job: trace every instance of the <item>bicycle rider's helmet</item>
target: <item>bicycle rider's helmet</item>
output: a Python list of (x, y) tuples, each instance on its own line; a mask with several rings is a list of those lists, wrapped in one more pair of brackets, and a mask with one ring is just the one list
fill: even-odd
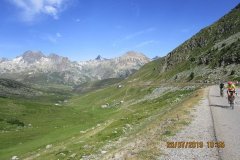
[(231, 85), (234, 84), (230, 81), (229, 80), (228, 85)]

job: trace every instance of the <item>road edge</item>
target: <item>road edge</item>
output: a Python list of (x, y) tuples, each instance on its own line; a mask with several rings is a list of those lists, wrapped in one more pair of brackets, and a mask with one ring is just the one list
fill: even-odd
[[(210, 90), (212, 86), (211, 86), (207, 88), (208, 92), (208, 103), (210, 108), (211, 116), (213, 127), (213, 132), (215, 141), (216, 143), (218, 139), (217, 138), (215, 124), (213, 113), (212, 109), (213, 105), (212, 107), (210, 97), (209, 93), (210, 95)], [(220, 160), (222, 160), (221, 155), (220, 157), (220, 152), (219, 148), (217, 148), (218, 158)]]

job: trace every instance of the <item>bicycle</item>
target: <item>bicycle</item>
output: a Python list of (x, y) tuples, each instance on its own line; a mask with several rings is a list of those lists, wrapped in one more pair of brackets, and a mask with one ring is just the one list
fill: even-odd
[(223, 97), (224, 95), (222, 94), (224, 94), (223, 90), (224, 92), (224, 88), (220, 88), (220, 96)]
[(229, 91), (228, 100), (230, 104), (230, 106), (233, 110), (234, 108), (234, 99), (235, 101), (234, 91)]

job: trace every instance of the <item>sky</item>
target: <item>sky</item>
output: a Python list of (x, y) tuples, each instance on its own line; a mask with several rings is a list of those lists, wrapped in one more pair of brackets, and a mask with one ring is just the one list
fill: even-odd
[(81, 61), (93, 59), (100, 55), (105, 58), (112, 58), (120, 56), (129, 51), (135, 51), (143, 53), (150, 58), (157, 56), (161, 57), (164, 56), (203, 28), (213, 23), (227, 13), (239, 3), (239, 0), (0, 0), (0, 57), (12, 59), (22, 54), (28, 50), (41, 51), (46, 55), (53, 53), (68, 57), (72, 60)]

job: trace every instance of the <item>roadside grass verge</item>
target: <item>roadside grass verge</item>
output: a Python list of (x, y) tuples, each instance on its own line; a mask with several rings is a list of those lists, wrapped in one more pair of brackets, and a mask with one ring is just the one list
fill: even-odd
[[(204, 89), (201, 89), (194, 91), (191, 95), (184, 100), (178, 104), (168, 112), (161, 117), (157, 117), (154, 121), (154, 123), (150, 124), (147, 129), (144, 130), (142, 134), (148, 134), (150, 130), (154, 130), (154, 128), (159, 128), (159, 130), (154, 132), (158, 134), (156, 134), (151, 137), (151, 141), (149, 141), (145, 147), (145, 148), (140, 151), (140, 154), (136, 154), (136, 158), (139, 159), (154, 159), (162, 154), (161, 151), (161, 147), (162, 145), (166, 145), (166, 139), (169, 137), (173, 136), (178, 132), (191, 123), (191, 121), (193, 118), (190, 113), (193, 111), (193, 107), (197, 105), (204, 94)], [(161, 127), (156, 127), (159, 126)], [(151, 148), (150, 150), (148, 149)]]
[[(164, 142), (166, 138), (174, 135), (184, 127), (190, 123), (192, 118), (190, 114), (192, 110), (192, 107), (196, 105), (202, 97), (203, 93), (203, 89), (194, 91), (188, 92), (183, 100), (177, 103), (163, 107), (159, 110), (155, 110), (155, 113), (150, 116), (143, 121), (139, 123), (138, 127), (134, 127), (134, 131), (130, 132), (125, 140), (121, 144), (121, 145), (116, 147), (116, 148), (111, 150), (108, 155), (102, 159), (107, 159), (122, 151), (123, 150), (129, 150), (132, 152), (129, 157), (127, 154), (124, 158), (129, 159), (155, 159), (161, 155), (161, 150), (160, 146)], [(125, 147), (131, 142), (138, 145), (130, 149)]]

